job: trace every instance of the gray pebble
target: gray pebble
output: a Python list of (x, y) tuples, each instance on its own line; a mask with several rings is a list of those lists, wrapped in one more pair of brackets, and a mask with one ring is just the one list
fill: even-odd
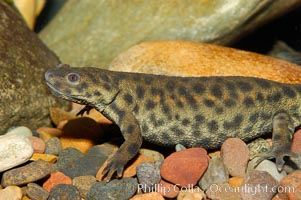
[(205, 190), (209, 189), (211, 185), (215, 184), (228, 183), (229, 179), (229, 173), (220, 156), (216, 156), (209, 161), (209, 165), (206, 171), (202, 177), (199, 182), (199, 186), (204, 190)]
[(71, 162), (73, 162), (78, 159), (84, 156), (84, 154), (82, 152), (75, 148), (69, 147), (70, 148), (66, 148), (59, 153), (59, 156), (57, 161), (57, 165), (59, 169), (61, 169), (67, 167), (73, 163)]
[(88, 175), (96, 176), (97, 173), (99, 169), (107, 159), (107, 157), (102, 155), (97, 155), (99, 156), (85, 156), (78, 159), (71, 163), (66, 167), (61, 169), (62, 172), (73, 179), (74, 178), (79, 176), (83, 176)]
[(26, 188), (26, 195), (29, 197), (34, 200), (47, 200), (48, 196), (49, 196), (49, 192), (37, 184), (35, 183), (29, 183)]
[(185, 146), (181, 144), (177, 144), (175, 147), (175, 150), (178, 151), (184, 150), (187, 148)]
[(79, 191), (82, 198), (85, 198), (88, 192), (91, 188), (96, 182), (96, 178), (94, 176), (88, 175), (86, 176), (82, 176), (76, 177), (72, 180), (72, 184), (77, 187)]
[(66, 184), (60, 184), (55, 186), (51, 189), (50, 194), (48, 200), (81, 200), (81, 198), (78, 190), (75, 186)]
[(156, 184), (157, 186), (161, 179), (160, 173), (160, 169), (157, 164), (156, 164), (152, 162), (146, 162), (141, 164), (136, 168), (137, 174), (137, 178), (139, 183), (138, 188), (138, 189), (143, 191), (144, 192), (154, 192), (156, 188)]
[(134, 178), (125, 178), (119, 180), (115, 179), (107, 183), (108, 182), (98, 182), (94, 184), (90, 190), (87, 195), (86, 200), (127, 200), (131, 198), (136, 192), (138, 187), (137, 184), (138, 184), (136, 179)]
[(46, 141), (46, 145), (45, 154), (48, 154), (59, 155), (59, 153), (60, 153), (62, 149), (62, 145), (60, 139), (57, 137), (54, 137), (50, 138), (50, 139)]

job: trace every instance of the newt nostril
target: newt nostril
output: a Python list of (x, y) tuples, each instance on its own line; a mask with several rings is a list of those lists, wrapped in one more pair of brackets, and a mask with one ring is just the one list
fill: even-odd
[(49, 70), (45, 72), (45, 77), (46, 81), (49, 81), (53, 76), (53, 75)]

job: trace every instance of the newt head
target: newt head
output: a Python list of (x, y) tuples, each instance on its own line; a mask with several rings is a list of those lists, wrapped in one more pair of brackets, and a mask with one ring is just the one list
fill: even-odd
[(46, 71), (45, 76), (46, 83), (51, 90), (54, 95), (73, 102), (86, 105), (93, 107), (96, 107), (100, 110), (102, 110), (113, 101), (118, 93), (118, 87), (115, 87), (110, 78), (105, 74), (106, 70), (99, 69), (86, 67), (82, 68), (71, 67), (65, 64), (60, 64), (55, 68), (53, 68)]

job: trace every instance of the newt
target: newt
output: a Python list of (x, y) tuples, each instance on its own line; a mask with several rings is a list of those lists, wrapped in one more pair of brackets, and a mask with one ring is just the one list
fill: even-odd
[(258, 78), (234, 76), (226, 77), (179, 77), (111, 71), (103, 69), (88, 67), (76, 68), (61, 63), (55, 68), (49, 69), (45, 74), (46, 82), (53, 94), (66, 100), (86, 105), (82, 113), (92, 108), (96, 109), (118, 126), (121, 130), (124, 142), (108, 163), (103, 172), (109, 180), (115, 172), (120, 177), (127, 162), (136, 155), (144, 140), (158, 145), (169, 146), (181, 144), (187, 147), (193, 147), (200, 146), (208, 149), (217, 148), (228, 138), (238, 137), (246, 141), (253, 139), (271, 131), (273, 114), (282, 109), (290, 113), (294, 128), (300, 125), (300, 117), (301, 85), (286, 84)]

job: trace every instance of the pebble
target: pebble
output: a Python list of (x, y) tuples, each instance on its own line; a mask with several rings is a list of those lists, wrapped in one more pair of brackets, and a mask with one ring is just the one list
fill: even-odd
[(184, 145), (180, 144), (177, 144), (175, 147), (175, 151), (179, 151), (187, 149)]
[(60, 139), (57, 137), (54, 137), (50, 138), (50, 139), (46, 141), (46, 145), (45, 154), (48, 154), (59, 155), (59, 154), (62, 149), (62, 145)]
[(154, 159), (155, 162), (160, 161), (160, 162), (164, 160), (164, 156), (160, 153), (157, 151), (152, 150), (148, 149), (143, 149), (143, 148), (139, 150), (139, 153), (148, 157), (150, 157)]
[(78, 176), (92, 175), (95, 177), (99, 169), (107, 159), (108, 157), (101, 154), (94, 155), (90, 155), (88, 154), (84, 156), (79, 158), (65, 167), (61, 169), (62, 172), (72, 178), (72, 179)]
[(96, 182), (96, 178), (94, 176), (88, 175), (86, 176), (82, 176), (76, 177), (72, 180), (72, 184), (75, 186), (76, 186), (80, 193), (80, 196), (83, 198), (85, 198), (88, 192), (91, 188)]
[(38, 153), (43, 154), (45, 151), (46, 145), (45, 141), (40, 138), (33, 136), (29, 136), (28, 138), (31, 143), (32, 147), (34, 151), (34, 153)]
[(200, 178), (208, 167), (209, 158), (208, 158), (206, 150), (202, 148), (192, 148), (184, 150), (177, 152), (175, 152), (169, 155), (163, 162), (161, 168), (161, 176), (166, 180), (172, 183), (177, 184), (184, 187), (188, 187), (190, 185), (195, 185)]
[(3, 200), (19, 200), (21, 199), (23, 195), (22, 194), (22, 189), (20, 187), (16, 186), (9, 186), (3, 189), (0, 189), (0, 199)]
[(185, 190), (181, 190), (178, 195), (177, 198), (177, 200), (206, 200), (206, 194), (198, 187), (194, 188)]
[(238, 187), (242, 185), (245, 179), (238, 177), (231, 177), (229, 180), (229, 185), (233, 187)]
[(57, 185), (53, 188), (52, 189), (49, 195), (49, 196), (48, 200), (81, 200), (81, 198), (78, 190), (75, 186), (66, 184), (61, 184)]
[(256, 155), (260, 153), (265, 153), (269, 151), (270, 151), (271, 147), (270, 143), (266, 140), (262, 138), (259, 138), (255, 140), (248, 144), (248, 146), (250, 154), (250, 159), (253, 159), (255, 156)]
[(42, 131), (40, 131), (39, 134), (39, 136), (42, 140), (47, 141), (54, 136), (46, 132)]
[(122, 177), (132, 177), (136, 175), (136, 170), (137, 166), (138, 166), (143, 163), (149, 162), (153, 162), (154, 164), (154, 159), (151, 157), (146, 156), (141, 154), (138, 154), (131, 163), (131, 164), (126, 167), (123, 173)]
[(41, 133), (41, 132), (45, 132), (49, 134), (54, 137), (58, 137), (62, 136), (63, 132), (62, 130), (56, 128), (46, 127), (41, 127), (37, 129), (36, 132)]
[(221, 148), (221, 156), (223, 161), (231, 176), (240, 177), (244, 178), (246, 175), (246, 170), (249, 159), (249, 150), (247, 146), (241, 139), (237, 138), (228, 138), (223, 144)]
[(32, 136), (32, 131), (28, 128), (24, 126), (17, 126), (19, 127), (14, 127), (9, 129), (7, 133), (4, 135), (15, 135), (27, 137)]
[(84, 154), (80, 151), (78, 149), (69, 147), (70, 148), (63, 149), (59, 154), (58, 161), (57, 159), (57, 164), (59, 169), (67, 168), (70, 165), (76, 160), (84, 156)]
[(301, 129), (298, 130), (294, 133), (291, 147), (291, 151), (294, 152), (301, 152)]
[(69, 112), (65, 111), (60, 108), (52, 107), (50, 107), (49, 110), (50, 112), (50, 116), (53, 123), (57, 126), (58, 126), (58, 125), (61, 121), (70, 120), (76, 118), (76, 115)]
[(58, 172), (53, 172), (51, 173), (49, 178), (43, 183), (43, 187), (46, 191), (50, 192), (54, 186), (55, 187), (56, 185), (63, 184), (70, 184), (68, 185), (72, 184), (72, 182), (71, 178), (67, 176), (61, 172), (57, 171)]
[(180, 191), (179, 187), (178, 186), (167, 182), (163, 180), (161, 180), (159, 184), (159, 185), (156, 186), (156, 191), (162, 195), (163, 196), (167, 198), (173, 198), (177, 197)]
[(277, 191), (278, 181), (273, 178), (268, 172), (262, 171), (254, 170), (251, 175), (244, 183), (241, 187), (241, 189), (239, 193), (242, 199), (243, 200), (257, 199), (264, 200), (270, 200), (275, 195)]
[(116, 179), (112, 180), (108, 183), (103, 181), (95, 183), (91, 188), (86, 197), (86, 200), (97, 200), (101, 199), (112, 200), (125, 200), (129, 199), (135, 194), (138, 187), (137, 184), (138, 184), (136, 179), (134, 178), (125, 178), (121, 179)]
[(10, 169), (23, 163), (24, 163), (29, 160), (33, 153), (33, 149), (29, 140), (29, 139), (23, 136), (19, 136), (15, 134), (10, 134), (12, 135), (6, 135), (0, 136), (0, 166), (0, 172)]
[(151, 162), (146, 162), (137, 166), (137, 177), (139, 184), (139, 189), (143, 189), (141, 190), (145, 193), (148, 192), (155, 191), (155, 186), (158, 185), (161, 179), (160, 173), (160, 169), (158, 165), (158, 164)]
[(55, 163), (57, 160), (58, 158), (59, 157), (51, 154), (44, 154), (34, 153), (32, 157), (29, 159), (32, 161), (36, 161), (40, 159), (50, 163)]
[(279, 182), (279, 181), (287, 175), (285, 171), (284, 170), (279, 173), (279, 172), (277, 168), (275, 163), (269, 160), (265, 160), (263, 161), (259, 164), (258, 165), (255, 169), (255, 170), (264, 171), (268, 172), (271, 176)]
[(301, 170), (297, 170), (288, 175), (280, 181), (279, 187), (278, 190), (278, 195), (281, 199), (290, 200), (297, 200), (301, 199)]
[(132, 200), (164, 200), (163, 196), (159, 193), (155, 192), (149, 192), (151, 193), (140, 194), (136, 195), (129, 199)]
[(218, 200), (241, 200), (240, 196), (238, 191), (235, 191), (235, 188), (232, 188), (228, 183), (224, 183), (222, 184), (213, 184), (206, 192), (206, 194), (209, 199)]
[(220, 156), (216, 156), (209, 161), (209, 165), (206, 171), (199, 182), (199, 186), (204, 190), (207, 190), (212, 184), (216, 184), (227, 183), (229, 180), (229, 173), (223, 162), (221, 157)]
[(43, 188), (39, 185), (35, 183), (29, 183), (28, 185), (27, 183), (26, 191), (26, 195), (30, 198), (34, 200), (47, 200), (48, 196), (49, 196), (49, 192)]
[(51, 166), (51, 164), (47, 162), (42, 160), (38, 160), (30, 163), (24, 166), (18, 168), (12, 169), (3, 173), (1, 182), (2, 186), (17, 185), (23, 185), (28, 183), (37, 181), (44, 178), (50, 174)]

